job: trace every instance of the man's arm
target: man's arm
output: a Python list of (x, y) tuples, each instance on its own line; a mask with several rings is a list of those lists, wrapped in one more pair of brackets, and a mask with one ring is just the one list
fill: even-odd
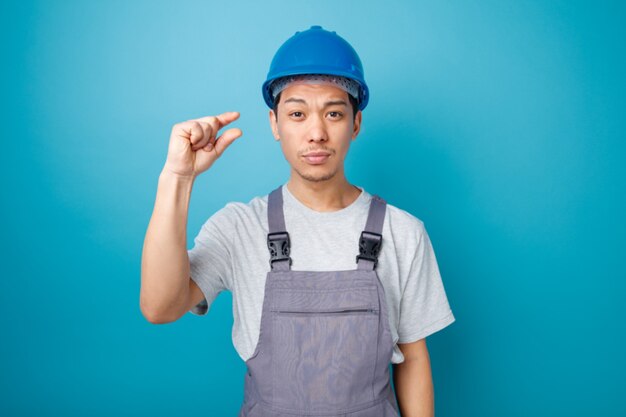
[(393, 372), (394, 386), (402, 417), (434, 417), (434, 393), (431, 369), (429, 356), (425, 338), (415, 342), (397, 345), (405, 357), (404, 362), (393, 365)]
[(190, 293), (191, 285), (189, 260), (186, 245), (186, 227), (189, 202), (194, 179), (171, 174), (164, 170), (159, 177), (155, 207), (145, 237), (142, 258), (140, 301), (140, 308), (142, 313), (147, 320), (153, 323), (165, 323), (173, 321), (183, 315), (190, 302)]
[(188, 253), (186, 247), (186, 229), (189, 203), (194, 180), (201, 173), (209, 169), (231, 143), (243, 133), (237, 128), (227, 129), (221, 136), (217, 137), (218, 131), (239, 117), (239, 112), (227, 112), (216, 116), (208, 116), (175, 124), (171, 132), (166, 163), (159, 177), (156, 201), (144, 242), (141, 267), (140, 309), (145, 318), (152, 323), (167, 323), (178, 319), (188, 311), (190, 304), (201, 301), (200, 290), (190, 277), (190, 266)]

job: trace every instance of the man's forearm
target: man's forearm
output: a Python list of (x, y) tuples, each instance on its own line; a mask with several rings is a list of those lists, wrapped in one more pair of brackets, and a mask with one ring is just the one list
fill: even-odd
[(434, 417), (434, 392), (430, 362), (427, 355), (426, 357), (419, 359), (406, 360), (402, 363), (393, 366), (393, 370), (394, 386), (402, 417)]
[(186, 247), (186, 233), (189, 203), (194, 179), (179, 176), (163, 171), (159, 176), (157, 193), (153, 213), (145, 237), (142, 258), (140, 303), (143, 314), (150, 320), (159, 320), (182, 308), (189, 285), (189, 260)]

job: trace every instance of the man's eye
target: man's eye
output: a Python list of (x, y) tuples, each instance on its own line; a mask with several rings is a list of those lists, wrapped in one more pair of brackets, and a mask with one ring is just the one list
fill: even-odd
[(291, 115), (295, 115), (297, 116), (295, 117), (299, 117), (297, 115), (300, 115), (303, 113), (299, 112), (295, 111), (297, 112), (292, 112)]
[[(333, 118), (337, 118), (341, 116), (342, 114), (342, 113), (335, 111), (329, 112)], [(333, 114), (337, 116), (332, 116)]]

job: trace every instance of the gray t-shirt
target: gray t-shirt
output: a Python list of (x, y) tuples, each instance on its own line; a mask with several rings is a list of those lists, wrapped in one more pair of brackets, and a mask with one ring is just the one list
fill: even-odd
[[(268, 223), (267, 216), (268, 194), (255, 197), (246, 204), (241, 202), (229, 202), (206, 221), (195, 238), (193, 249), (188, 250), (191, 276), (205, 295), (205, 299), (189, 311), (197, 316), (206, 314), (217, 295), (224, 290), (231, 290), (233, 303), (233, 345), (244, 362), (253, 354), (259, 338), (266, 275), (270, 268), (267, 244)], [(391, 363), (400, 363), (405, 360), (396, 343), (408, 343), (422, 339), (442, 329), (455, 321), (448, 302), (431, 242), (422, 221), (405, 211), (387, 203), (382, 235), (383, 239), (376, 270), (384, 290), (389, 312), (390, 330), (395, 345)], [(372, 195), (359, 186), (362, 191), (356, 200), (345, 208), (331, 212), (318, 212), (306, 206), (292, 195), (285, 183), (282, 188), (285, 223), (291, 243), (292, 270), (322, 271), (356, 269), (359, 237), (365, 226)]]

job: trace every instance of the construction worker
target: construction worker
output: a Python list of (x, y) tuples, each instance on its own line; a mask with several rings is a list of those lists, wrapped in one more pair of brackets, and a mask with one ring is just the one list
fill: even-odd
[[(429, 357), (425, 338), (454, 322), (431, 243), (422, 220), (347, 181), (344, 162), (351, 143), (357, 138), (369, 94), (360, 57), (345, 39), (316, 25), (307, 30), (296, 33), (277, 50), (261, 92), (269, 108), (269, 126), (291, 168), (289, 180), (266, 194), (252, 198), (249, 202), (229, 202), (202, 225), (192, 250), (186, 250), (186, 228), (188, 204), (194, 179), (209, 168), (242, 133), (237, 127), (217, 133), (239, 117), (238, 111), (182, 122), (173, 127), (165, 166), (160, 175), (154, 211), (146, 235), (142, 260), (141, 311), (151, 323), (168, 323), (188, 312), (204, 316), (219, 293), (227, 289), (233, 295), (233, 344), (247, 367), (240, 417), (290, 416), (378, 417), (405, 415), (433, 416), (434, 398)], [(373, 171), (386, 165), (374, 158), (364, 161)], [(391, 383), (390, 363), (393, 370), (394, 393)]]

